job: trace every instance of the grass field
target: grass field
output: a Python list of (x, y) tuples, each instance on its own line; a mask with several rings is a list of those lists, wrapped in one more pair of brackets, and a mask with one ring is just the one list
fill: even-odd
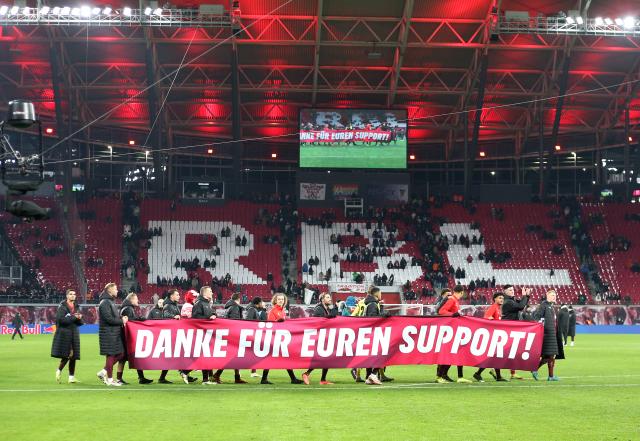
[(397, 145), (392, 144), (383, 146), (346, 145), (346, 144), (331, 146), (302, 145), (300, 148), (300, 167), (307, 167), (336, 168), (406, 168), (406, 141), (398, 141)]
[[(187, 385), (178, 382), (177, 373), (169, 373), (174, 385), (127, 386), (111, 389), (97, 382), (95, 374), (101, 367), (96, 335), (82, 335), (82, 357), (75, 375), (84, 383), (72, 385), (54, 383), (55, 360), (49, 357), (52, 335), (27, 336), (24, 341), (12, 341), (5, 335), (0, 342), (0, 397), (2, 404), (0, 432), (2, 440), (124, 440), (141, 439), (155, 441), (184, 439), (189, 440), (427, 440), (640, 440), (640, 335), (578, 335), (577, 346), (567, 348), (567, 360), (557, 362), (557, 374), (562, 378), (559, 383), (535, 382), (530, 379), (508, 383), (498, 383), (437, 385), (433, 383), (435, 368), (431, 366), (390, 367), (387, 372), (397, 380), (382, 387), (355, 385), (346, 370), (333, 370), (329, 375), (335, 386), (318, 386), (319, 372), (314, 373), (312, 386), (292, 386), (285, 372), (272, 371), (273, 386), (261, 386), (244, 371), (244, 377), (253, 384), (204, 386), (199, 383)], [(135, 371), (125, 371), (125, 379), (135, 380)], [(233, 374), (230, 370), (222, 376), (231, 382)], [(157, 378), (157, 373), (148, 372), (148, 377)], [(467, 378), (473, 369), (467, 368)]]

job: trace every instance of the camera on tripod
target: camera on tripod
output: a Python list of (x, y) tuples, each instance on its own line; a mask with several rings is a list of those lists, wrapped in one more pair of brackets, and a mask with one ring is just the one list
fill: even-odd
[[(7, 188), (5, 211), (28, 221), (49, 219), (51, 215), (51, 209), (41, 207), (32, 201), (21, 199), (26, 193), (36, 191), (44, 181), (44, 165), (42, 127), (41, 122), (37, 119), (33, 103), (20, 100), (9, 101), (8, 115), (6, 121), (0, 121), (0, 145), (2, 152), (0, 159), (0, 171), (2, 182)], [(27, 128), (38, 123), (39, 132), (38, 153), (30, 156), (22, 156), (20, 152), (14, 149), (4, 131), (4, 126), (10, 126), (18, 128)]]

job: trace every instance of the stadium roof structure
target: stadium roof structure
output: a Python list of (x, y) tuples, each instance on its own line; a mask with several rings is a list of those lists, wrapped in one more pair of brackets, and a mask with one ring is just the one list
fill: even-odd
[[(477, 129), (479, 143), (493, 148), (496, 156), (524, 155), (536, 152), (541, 124), (544, 136), (590, 148), (606, 142), (606, 133), (624, 126), (628, 108), (630, 134), (640, 125), (640, 25), (635, 20), (616, 23), (616, 18), (640, 17), (640, 3), (633, 0), (608, 1), (502, 0), (302, 0), (176, 1), (154, 17), (154, 12), (139, 10), (119, 15), (127, 23), (73, 15), (74, 2), (48, 2), (49, 8), (70, 6), (67, 16), (47, 19), (34, 8), (31, 14), (10, 16), (12, 4), (0, 12), (0, 104), (15, 98), (32, 99), (43, 118), (57, 124), (55, 136), (70, 134), (77, 138), (126, 144), (126, 139), (136, 139), (136, 145), (153, 145), (147, 140), (152, 125), (163, 147), (171, 148), (215, 140), (248, 139), (263, 138), (246, 144), (245, 155), (260, 156), (259, 151), (275, 143), (284, 147), (277, 161), (297, 158), (298, 111), (307, 107), (402, 108), (408, 110), (410, 150), (427, 159), (461, 159), (464, 130), (472, 138), (477, 106), (483, 107)], [(203, 3), (222, 5), (224, 12), (216, 19), (192, 19)], [(234, 90), (238, 95), (239, 126), (234, 133), (233, 109)], [(90, 3), (86, 11), (108, 6), (104, 0)], [(123, 11), (127, 3), (109, 2), (109, 9)], [(205, 153), (196, 147), (181, 153)], [(86, 123), (98, 119), (97, 123), (83, 129)], [(465, 121), (463, 110), (471, 110)]]

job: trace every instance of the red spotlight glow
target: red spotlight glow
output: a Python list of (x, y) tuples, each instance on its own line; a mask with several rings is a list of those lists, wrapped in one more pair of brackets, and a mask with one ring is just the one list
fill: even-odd
[(45, 133), (48, 134), (52, 134), (54, 133), (54, 129), (50, 127), (49, 127), (45, 129)]

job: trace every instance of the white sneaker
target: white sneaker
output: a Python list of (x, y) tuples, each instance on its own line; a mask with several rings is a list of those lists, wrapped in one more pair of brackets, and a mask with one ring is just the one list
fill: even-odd
[(78, 383), (80, 382), (74, 377), (76, 376), (69, 376), (68, 381), (69, 384)]
[(258, 378), (262, 376), (256, 372), (252, 373), (251, 374), (251, 378)]
[(55, 376), (57, 384), (58, 383), (62, 382), (61, 381), (61, 371), (58, 369), (57, 368)]
[(377, 376), (378, 375), (372, 374), (371, 373), (365, 382), (367, 384), (382, 385), (382, 383)]
[(107, 382), (107, 373), (105, 369), (103, 369), (98, 372), (97, 373), (97, 377), (99, 380), (100, 381), (106, 384)]
[(108, 386), (110, 386), (119, 387), (123, 385), (120, 382), (116, 381), (115, 382), (112, 378), (108, 378), (105, 383)]
[(203, 385), (213, 385), (218, 384), (212, 381), (205, 381), (207, 382), (202, 382)]
[(574, 342), (572, 341), (570, 344), (571, 348), (572, 347), (574, 346)]
[(180, 373), (180, 377), (181, 376), (183, 381), (185, 384), (189, 384), (188, 375), (184, 373)]

